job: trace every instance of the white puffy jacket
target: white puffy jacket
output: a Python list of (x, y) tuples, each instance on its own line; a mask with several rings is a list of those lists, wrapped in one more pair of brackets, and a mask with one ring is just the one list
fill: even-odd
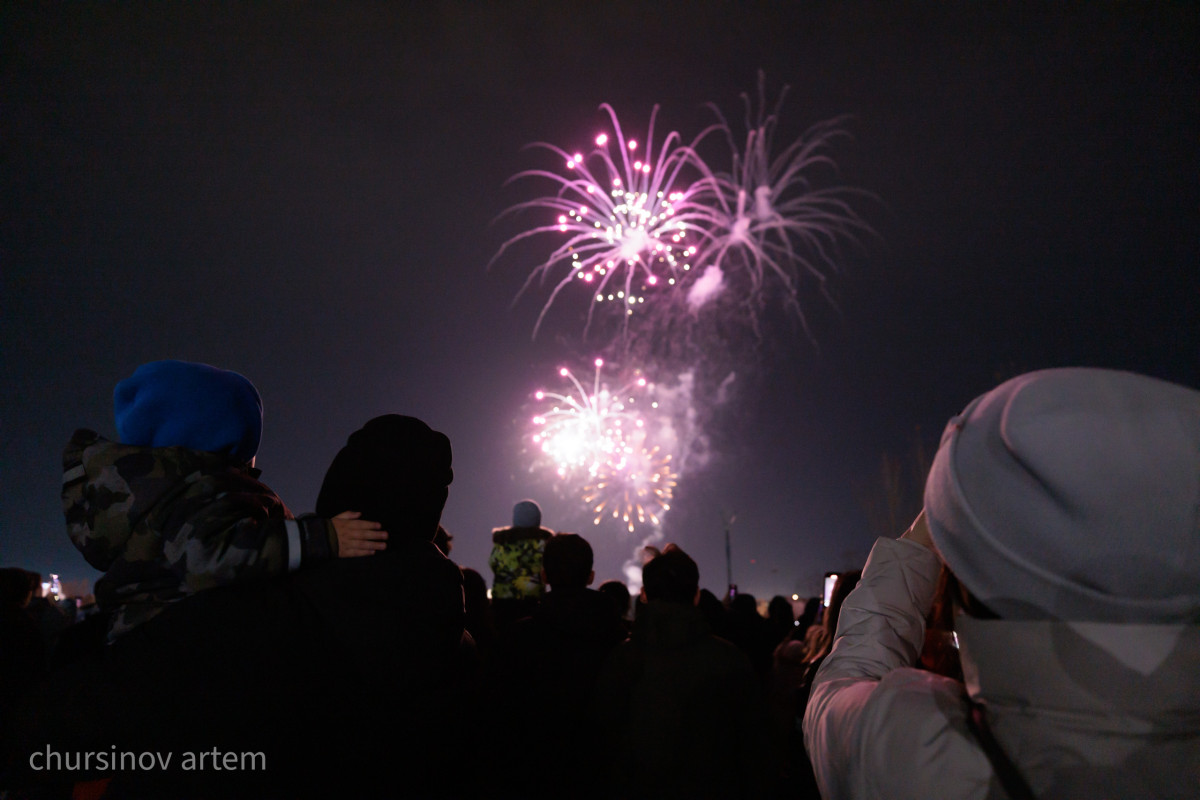
[(1036, 796), (1046, 798), (1200, 798), (1200, 626), (979, 620), (961, 614), (956, 621), (966, 685), (914, 668), (924, 639), (924, 619), (932, 603), (939, 566), (936, 555), (921, 545), (905, 540), (877, 540), (859, 584), (843, 604), (834, 646), (815, 678), (804, 721), (805, 742), (824, 798), (1004, 798), (987, 755), (967, 728), (967, 695), (986, 707), (990, 729)]

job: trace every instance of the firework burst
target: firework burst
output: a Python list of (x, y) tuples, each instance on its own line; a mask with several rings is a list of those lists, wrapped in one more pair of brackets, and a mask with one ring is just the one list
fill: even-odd
[(589, 388), (564, 366), (558, 374), (568, 382), (563, 391), (540, 390), (533, 395), (540, 408), (532, 419), (534, 430), (530, 438), (542, 461), (560, 484), (578, 490), (599, 523), (607, 514), (621, 521), (629, 531), (648, 521), (657, 527), (673, 496), (675, 481), (671, 468), (672, 454), (651, 440), (656, 425), (647, 422), (647, 415), (654, 415), (658, 403), (653, 398), (653, 387), (640, 373), (614, 391), (601, 381), (604, 360), (596, 358), (594, 378)]
[(512, 206), (505, 215), (527, 209), (546, 214), (548, 220), (507, 240), (492, 259), (493, 263), (511, 246), (527, 238), (548, 234), (559, 237), (559, 242), (547, 258), (531, 271), (520, 293), (524, 293), (534, 281), (556, 281), (536, 321), (534, 336), (558, 295), (574, 282), (583, 285), (591, 299), (587, 324), (589, 328), (596, 308), (607, 307), (626, 319), (637, 311), (651, 293), (671, 288), (687, 278), (696, 249), (693, 222), (708, 217), (708, 211), (695, 207), (683, 171), (699, 162), (693, 146), (681, 146), (679, 133), (671, 131), (655, 150), (654, 130), (658, 107), (654, 107), (644, 142), (625, 137), (614, 109), (604, 103), (613, 131), (598, 134), (588, 157), (544, 142), (530, 146), (550, 151), (563, 162), (562, 173), (537, 168), (519, 173), (510, 179), (539, 178), (557, 185), (556, 193)]
[(700, 277), (688, 286), (687, 301), (693, 312), (725, 292), (732, 281), (740, 278), (737, 290), (751, 311), (751, 321), (773, 291), (780, 291), (785, 304), (804, 322), (800, 304), (800, 286), (805, 277), (815, 281), (825, 295), (828, 276), (837, 270), (836, 254), (840, 243), (871, 230), (849, 204), (850, 195), (863, 194), (844, 187), (816, 188), (814, 174), (824, 168), (837, 169), (828, 152), (834, 139), (847, 135), (842, 129), (843, 117), (818, 123), (782, 150), (774, 150), (779, 113), (788, 89), (785, 85), (771, 114), (766, 112), (765, 77), (760, 73), (756, 104), (744, 93), (746, 137), (741, 147), (721, 110), (711, 103), (732, 154), (732, 168), (726, 172), (713, 172), (699, 159), (695, 165), (706, 175), (693, 186), (693, 202), (706, 213), (696, 216), (695, 224), (705, 230), (705, 248), (694, 262)]
[(637, 526), (649, 523), (657, 529), (661, 524), (662, 516), (669, 510), (676, 483), (676, 477), (671, 467), (672, 456), (657, 445), (649, 447), (636, 441), (626, 443), (624, 455), (619, 459), (607, 464), (592, 483), (584, 487), (582, 498), (594, 514), (594, 524), (598, 525), (607, 516), (620, 521), (631, 534)]

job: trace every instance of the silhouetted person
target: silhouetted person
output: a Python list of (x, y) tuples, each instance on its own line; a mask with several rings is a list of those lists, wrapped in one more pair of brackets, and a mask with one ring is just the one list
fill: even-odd
[(494, 529), (492, 533), (493, 545), (488, 562), (493, 572), (492, 606), (498, 628), (502, 633), (515, 621), (531, 613), (544, 591), (541, 575), (543, 549), (554, 532), (541, 526), (541, 509), (533, 500), (524, 500), (513, 505), (512, 526)]
[(772, 779), (765, 713), (759, 684), (747, 657), (737, 647), (712, 635), (698, 607), (699, 575), (695, 562), (677, 547), (670, 545), (643, 567), (645, 607), (635, 622), (633, 637), (615, 650), (604, 668), (597, 686), (594, 708), (604, 740), (614, 748), (607, 757), (610, 796), (626, 798), (690, 798), (771, 797)]
[(781, 796), (809, 800), (820, 800), (820, 793), (804, 743), (802, 724), (813, 679), (832, 645), (842, 604), (860, 580), (861, 570), (842, 572), (837, 576), (829, 605), (825, 610), (819, 627), (820, 635), (784, 641), (775, 651), (770, 686), (769, 703), (774, 729), (780, 745)]
[(463, 643), (465, 617), (461, 571), (432, 544), (453, 475), (449, 439), (412, 416), (386, 415), (372, 419), (350, 436), (328, 469), (317, 500), (318, 516), (343, 503), (352, 505), (389, 528), (386, 549), (370, 557), (328, 561), (273, 580), (213, 589), (163, 612), (159, 619), (122, 637), (115, 645), (126, 663), (165, 670), (197, 694), (199, 703), (164, 699), (187, 723), (162, 735), (180, 747), (194, 747), (207, 740), (267, 753), (267, 774), (229, 777), (217, 786), (214, 794), (240, 793), (246, 796), (324, 797), (339, 791), (353, 797), (386, 790), (423, 797), (452, 795), (469, 786), (469, 776), (449, 766), (456, 754), (452, 747), (465, 697)]
[(43, 677), (46, 669), (46, 652), (37, 624), (27, 610), (32, 597), (31, 573), (18, 568), (0, 568), (0, 728), (8, 724), (12, 703)]
[(52, 656), (62, 634), (75, 622), (74, 616), (73, 600), (69, 601), (68, 610), (64, 611), (61, 607), (43, 594), (40, 574), (31, 571), (28, 575), (32, 592), (32, 596), (26, 608), (27, 612), (37, 625), (48, 659)]
[(766, 620), (759, 614), (756, 599), (752, 594), (740, 593), (731, 599), (726, 621), (725, 638), (743, 650), (748, 656), (764, 688), (770, 670), (771, 656), (775, 642), (771, 641), (773, 635)]
[(609, 598), (620, 617), (627, 636), (632, 630), (631, 606), (632, 596), (627, 585), (620, 580), (610, 579), (602, 583), (598, 588), (599, 592)]
[(337, 732), (338, 762), (329, 773), (331, 790), (357, 786), (372, 792), (385, 790), (422, 797), (459, 795), (470, 791), (469, 776), (452, 764), (463, 754), (455, 751), (468, 678), (462, 652), (465, 620), (462, 571), (433, 544), (452, 477), (450, 441), (412, 416), (386, 415), (372, 419), (350, 437), (327, 471), (316, 505), (318, 516), (336, 507), (355, 508), (388, 529), (387, 549), (370, 558), (341, 560), (293, 575), (291, 583), (314, 618), (304, 622), (319, 635), (310, 639), (317, 652), (310, 655), (339, 688), (326, 692), (329, 730)]
[(260, 472), (253, 466), (262, 431), (262, 402), (253, 384), (240, 374), (197, 363), (167, 360), (144, 364), (114, 388), (114, 415), (120, 443), (110, 442), (91, 430), (77, 430), (64, 452), (63, 500), (69, 536), (89, 564), (105, 573), (96, 583), (96, 600), (110, 619), (109, 641), (154, 618), (171, 604), (211, 588), (261, 579), (337, 557), (365, 555), (383, 547), (380, 526), (351, 514), (341, 519), (295, 519), (280, 498), (258, 479)]
[(697, 606), (701, 612), (712, 633), (719, 637), (728, 639), (728, 610), (723, 602), (711, 591), (707, 589), (701, 589)]
[[(96, 597), (106, 616), (108, 647), (72, 663), (24, 698), (9, 732), (18, 751), (30, 745), (92, 751), (114, 747), (131, 749), (264, 739), (278, 709), (296, 705), (293, 670), (284, 659), (297, 645), (298, 605), (277, 599), (272, 584), (292, 571), (381, 550), (386, 536), (377, 523), (340, 508), (336, 518), (295, 519), (279, 497), (261, 481), (253, 465), (262, 432), (262, 406), (257, 390), (244, 376), (203, 364), (168, 360), (145, 363), (114, 389), (114, 418), (121, 442), (112, 442), (89, 430), (77, 430), (64, 450), (62, 496), (68, 535), (90, 564), (106, 573), (96, 583)], [(237, 715), (251, 708), (262, 709), (254, 724), (239, 724)], [(41, 774), (27, 776), (36, 781), (54, 778)]]
[(489, 787), (491, 791), (524, 796), (529, 791), (523, 778), (528, 767), (525, 757), (532, 740), (539, 751), (538, 783), (559, 796), (596, 797), (600, 788), (595, 781), (580, 779), (598, 770), (596, 732), (589, 716), (590, 701), (601, 665), (614, 647), (625, 639), (625, 629), (609, 598), (588, 587), (594, 579), (592, 547), (583, 537), (573, 533), (559, 533), (546, 540), (541, 578), (548, 589), (531, 615), (515, 623), (502, 641), (493, 696), (497, 708), (496, 719), (514, 719), (526, 716), (538, 721), (538, 732), (532, 736), (494, 737), (494, 745), (501, 754), (494, 772), (500, 778)]
[(792, 604), (788, 599), (780, 595), (775, 595), (770, 601), (768, 605), (767, 623), (768, 633), (772, 649), (793, 633), (796, 621)]
[(465, 627), (476, 643), (481, 660), (486, 665), (496, 644), (497, 636), (495, 622), (487, 594), (486, 580), (477, 570), (462, 567), (465, 609)]

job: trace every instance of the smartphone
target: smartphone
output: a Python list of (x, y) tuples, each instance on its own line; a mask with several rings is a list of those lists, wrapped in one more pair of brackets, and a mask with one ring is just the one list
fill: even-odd
[(834, 572), (826, 572), (824, 579), (824, 587), (823, 604), (825, 608), (829, 608), (832, 601), (832, 597), (837, 581), (839, 574)]

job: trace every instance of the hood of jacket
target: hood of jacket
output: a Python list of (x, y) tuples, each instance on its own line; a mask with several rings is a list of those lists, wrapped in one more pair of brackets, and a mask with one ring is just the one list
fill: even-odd
[(62, 502), (70, 538), (91, 566), (107, 572), (119, 558), (128, 561), (152, 561), (162, 552), (164, 536), (187, 522), (186, 503), (176, 502), (189, 494), (209, 495), (250, 487), (269, 497), (269, 490), (257, 481), (258, 471), (223, 455), (177, 447), (151, 448), (126, 445), (110, 441), (89, 430), (78, 430), (64, 450)]
[(965, 683), (971, 698), (987, 707), (989, 723), (1006, 753), (1026, 772), (1032, 786), (1044, 796), (1080, 796), (1094, 790), (1119, 796), (1175, 796), (1177, 788), (1200, 785), (1200, 702), (1200, 626), (1047, 621), (984, 620), (962, 615), (956, 619)]

